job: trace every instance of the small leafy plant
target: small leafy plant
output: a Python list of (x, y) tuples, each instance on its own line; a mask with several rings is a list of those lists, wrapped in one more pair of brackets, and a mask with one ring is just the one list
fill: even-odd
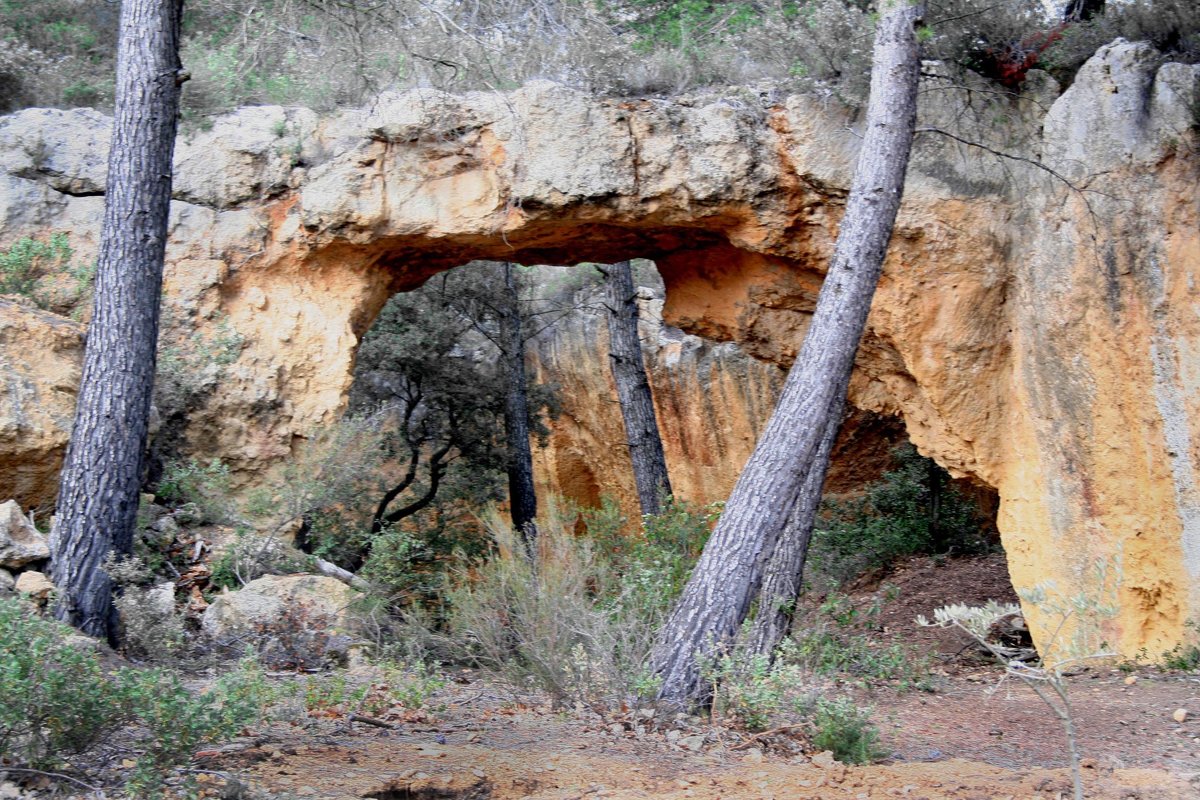
[[(19, 238), (8, 249), (0, 249), (0, 294), (15, 294), (28, 297), (44, 310), (64, 311), (63, 306), (73, 305), (84, 299), (90, 291), (94, 275), (94, 265), (73, 264), (74, 253), (64, 232), (55, 232), (44, 240), (28, 237)], [(48, 279), (52, 279), (60, 274), (68, 285), (59, 297), (45, 285)]]
[(879, 745), (879, 734), (871, 719), (871, 709), (857, 706), (853, 700), (847, 697), (831, 698), (817, 698), (809, 724), (810, 741), (817, 750), (830, 750), (840, 762), (865, 765), (882, 757), (883, 753)]
[(117, 731), (132, 738), (132, 749), (138, 753), (128, 782), (132, 797), (159, 797), (164, 780), (179, 765), (187, 762), (199, 745), (230, 737), (259, 719), (271, 698), (264, 676), (252, 661), (243, 661), (237, 670), (223, 677), (201, 695), (189, 691), (177, 674), (168, 670), (123, 668), (111, 673), (104, 671), (93, 647), (67, 626), (40, 617), (23, 601), (0, 599), (0, 695), (0, 756), (12, 763), (43, 769), (60, 768), (67, 758), (99, 750)]

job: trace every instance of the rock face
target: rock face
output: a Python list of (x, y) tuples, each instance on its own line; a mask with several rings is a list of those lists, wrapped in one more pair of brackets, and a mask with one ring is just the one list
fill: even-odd
[(16, 501), (10, 500), (0, 504), (0, 567), (11, 569), (21, 568), (33, 562), (48, 559), (50, 555), (48, 541), (22, 512)]
[[(831, 248), (857, 147), (854, 114), (829, 101), (797, 96), (772, 106), (744, 94), (718, 100), (600, 100), (537, 82), (506, 94), (445, 95), (427, 91), (382, 96), (369, 108), (318, 121), (309, 111), (245, 108), (180, 146), (168, 265), (171, 337), (189, 335), (200, 358), (224, 362), (220, 383), (186, 419), (185, 439), (199, 454), (224, 458), (243, 482), (287, 456), (342, 411), (356, 344), (389, 294), (416, 285), (432, 273), (476, 258), (564, 264), (642, 256), (656, 260), (666, 284), (665, 320), (686, 332), (737, 343), (755, 357), (786, 366), (799, 346)], [(1101, 50), (1063, 95), (1045, 78), (1020, 98), (928, 91), (923, 126), (948, 129), (993, 151), (924, 133), (914, 155), (904, 203), (852, 383), (851, 402), (860, 409), (902, 417), (911, 440), (952, 472), (999, 490), (1001, 532), (1018, 589), (1053, 581), (1053, 592), (1117, 608), (1104, 634), (1122, 653), (1161, 652), (1183, 639), (1187, 619), (1200, 617), (1200, 438), (1200, 325), (1195, 314), (1200, 251), (1197, 67), (1161, 65), (1144, 46), (1118, 42)], [(70, 229), (75, 250), (86, 253), (98, 231), (106, 120), (90, 112), (23, 111), (0, 121), (0, 241)], [(1058, 621), (1046, 608), (1025, 608), (1034, 635), (1045, 645)], [(238, 347), (218, 346), (218, 330), (235, 332)]]
[(57, 491), (57, 478), (68, 440), (81, 373), (83, 346), (83, 327), (68, 320), (7, 299), (0, 298), (0, 473), (0, 496), (17, 498), (24, 507), (52, 507)]
[[(662, 318), (663, 286), (650, 278), (639, 289), (639, 332), (675, 496), (701, 505), (726, 499), (773, 409), (786, 373), (776, 365), (749, 357), (736, 343), (715, 343), (665, 324)], [(573, 305), (585, 311), (573, 313), (535, 339), (529, 349), (530, 365), (539, 382), (557, 384), (562, 411), (553, 425), (549, 446), (534, 450), (536, 480), (540, 490), (563, 496), (585, 507), (596, 507), (604, 495), (616, 500), (628, 519), (635, 519), (640, 512), (624, 428), (609, 364), (606, 316), (594, 312), (595, 297), (577, 296)], [(891, 467), (890, 450), (904, 440), (902, 425), (896, 419), (853, 410), (843, 425), (825, 488), (834, 493), (856, 490)]]

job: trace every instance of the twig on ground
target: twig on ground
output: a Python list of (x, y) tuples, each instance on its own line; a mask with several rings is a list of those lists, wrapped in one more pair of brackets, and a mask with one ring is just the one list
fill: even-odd
[(101, 788), (90, 784), (66, 774), (46, 771), (29, 768), (5, 766), (0, 767), (0, 772), (14, 772), (41, 776), (69, 782), (93, 792), (102, 792)]
[(372, 717), (360, 714), (352, 713), (347, 718), (349, 722), (358, 722), (385, 729), (395, 729), (394, 725), (385, 721)]
[(767, 737), (805, 727), (804, 724), (791, 724), (778, 727), (752, 735), (743, 742), (730, 748), (731, 751), (746, 749), (756, 742)]

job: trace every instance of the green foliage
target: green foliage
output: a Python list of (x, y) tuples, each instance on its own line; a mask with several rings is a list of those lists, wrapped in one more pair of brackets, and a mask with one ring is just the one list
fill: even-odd
[(866, 764), (881, 758), (886, 753), (879, 747), (879, 734), (871, 719), (870, 709), (858, 707), (852, 699), (847, 697), (831, 698), (820, 697), (816, 700), (809, 724), (810, 741), (817, 750), (830, 750), (840, 762), (855, 764)]
[(117, 680), (122, 701), (130, 711), (131, 721), (143, 731), (138, 736), (137, 743), (142, 754), (137, 758), (127, 786), (135, 797), (158, 796), (164, 779), (177, 765), (186, 764), (201, 745), (235, 736), (245, 727), (260, 720), (273, 695), (254, 659), (245, 659), (237, 670), (221, 677), (204, 694), (196, 695), (187, 689), (177, 674), (161, 669), (120, 671)]
[(27, 604), (14, 599), (0, 599), (0, 696), (6, 699), (0, 706), (0, 752), (7, 758), (39, 768), (54, 765), (60, 758), (85, 751), (100, 741), (123, 720), (119, 687), (107, 678), (94, 654), (69, 639), (75, 632), (67, 626), (36, 616)]
[(877, 597), (866, 609), (855, 606), (849, 597), (835, 592), (830, 594), (811, 617), (798, 618), (792, 637), (782, 643), (779, 657), (802, 666), (805, 670), (820, 675), (837, 677), (872, 686), (885, 682), (895, 682), (901, 689), (926, 686), (929, 660), (901, 643), (885, 644), (878, 641), (879, 620), (883, 599)]
[[(885, 473), (880, 480), (868, 486), (860, 497), (826, 502), (813, 534), (810, 556), (812, 570), (824, 579), (839, 584), (868, 570), (887, 566), (898, 558), (919, 553), (986, 551), (987, 544), (982, 534), (982, 520), (977, 507), (949, 483), (948, 476), (930, 460), (920, 456), (911, 445), (905, 444), (893, 451), (894, 469)], [(936, 523), (933, 504), (935, 487), (938, 499)]]
[(608, 603), (623, 603), (625, 612), (653, 618), (668, 612), (681, 592), (722, 510), (722, 503), (715, 503), (699, 509), (673, 498), (666, 498), (660, 515), (646, 515), (641, 518), (641, 530), (638, 535), (628, 535), (624, 530), (626, 523), (613, 499), (605, 496), (599, 508), (581, 513), (590, 537), (605, 559), (611, 561), (612, 568), (623, 576), (620, 591), (605, 599)]
[(371, 680), (356, 680), (343, 672), (307, 678), (303, 685), (303, 696), (306, 710), (327, 715), (346, 716), (356, 713), (376, 716), (398, 706), (408, 711), (418, 711), (427, 708), (430, 702), (446, 685), (446, 681), (439, 671), (437, 665), (419, 661), (387, 663), (380, 666), (378, 675), (373, 675)]
[(549, 693), (556, 703), (568, 705), (578, 702), (597, 708), (614, 708), (637, 700), (637, 694), (649, 685), (643, 667), (662, 613), (640, 600), (624, 600), (625, 580), (589, 537), (575, 537), (572, 517), (547, 502), (539, 527), (538, 550), (531, 562), (523, 543), (495, 508), (485, 513), (484, 520), (493, 539), (493, 551), (488, 558), (450, 576), (442, 625), (409, 632), (410, 639), (423, 638), (426, 651), (440, 658), (471, 663), (488, 670), (521, 687), (534, 687)]
[(1146, 41), (1155, 46), (1167, 60), (1191, 63), (1200, 62), (1200, 6), (1191, 0), (1129, 0), (1125, 2), (1108, 2), (1104, 13), (1088, 21), (1069, 26), (1058, 41), (1044, 54), (1039, 65), (1048, 69), (1061, 81), (1068, 81), (1085, 61), (1100, 47), (1119, 37), (1132, 41)]
[(234, 513), (230, 503), (230, 477), (228, 467), (218, 459), (213, 459), (206, 464), (193, 459), (168, 462), (158, 483), (156, 499), (182, 513), (186, 520), (196, 524), (213, 523), (224, 523), (233, 519)]
[(770, 728), (773, 718), (786, 711), (802, 709), (807, 701), (806, 697), (797, 694), (797, 689), (803, 685), (803, 676), (797, 666), (780, 658), (773, 662), (765, 656), (749, 652), (741, 647), (700, 662), (701, 677), (713, 686), (713, 715), (729, 718), (751, 731), (761, 731)]
[(0, 113), (30, 104), (63, 106), (104, 105), (111, 101), (115, 57), (118, 8), (116, 4), (81, 2), (77, 0), (3, 0), (0, 4)]
[(212, 562), (210, 582), (213, 587), (235, 590), (256, 578), (272, 574), (290, 574), (312, 571), (313, 565), (309, 556), (283, 544), (274, 536), (257, 533), (245, 527), (239, 526), (236, 531), (234, 540), (223, 548)]
[(370, 553), (361, 571), (362, 576), (372, 583), (382, 593), (392, 598), (400, 596), (417, 597), (432, 594), (441, 583), (442, 573), (425, 568), (427, 562), (427, 545), (417, 534), (400, 528), (388, 527), (372, 539)]
[(74, 253), (68, 242), (67, 234), (57, 231), (44, 240), (27, 237), (20, 238), (9, 247), (0, 251), (0, 294), (18, 294), (32, 299), (39, 308), (63, 313), (72, 311), (89, 296), (94, 276), (94, 265), (73, 264)]
[(138, 755), (128, 786), (137, 797), (158, 796), (162, 781), (175, 766), (187, 762), (199, 745), (232, 736), (259, 718), (270, 697), (262, 673), (250, 662), (217, 681), (207, 692), (197, 695), (189, 691), (176, 674), (163, 670), (122, 669), (107, 675), (92, 647), (71, 640), (77, 636), (70, 627), (38, 617), (23, 601), (0, 599), (0, 695), (6, 699), (0, 706), (0, 755), (16, 763), (41, 768), (55, 768), (66, 758), (98, 748), (119, 729), (128, 728)]

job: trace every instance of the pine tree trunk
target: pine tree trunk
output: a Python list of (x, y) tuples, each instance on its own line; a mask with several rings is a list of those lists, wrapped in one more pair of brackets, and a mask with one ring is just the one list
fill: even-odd
[(507, 452), (506, 461), (511, 516), (514, 528), (520, 532), (531, 551), (537, 534), (535, 522), (537, 511), (537, 501), (534, 487), (526, 369), (519, 293), (512, 263), (505, 263), (503, 270), (505, 300), (500, 322), (500, 341), (506, 372), (506, 392), (504, 416)]
[(605, 284), (610, 349), (610, 363), (625, 427), (627, 441), (642, 514), (658, 515), (661, 511), (660, 500), (672, 493), (654, 405), (645, 367), (638, 331), (639, 315), (630, 261), (623, 261), (609, 266)]
[(779, 539), (764, 570), (757, 611), (749, 644), (752, 652), (773, 660), (775, 650), (790, 631), (794, 619), (795, 607), (801, 592), (805, 565), (834, 443), (841, 425), (842, 412), (831, 415), (813, 461), (809, 467), (793, 513)]
[(179, 93), (183, 76), (177, 55), (183, 0), (124, 0), (121, 8), (114, 130), (109, 159), (107, 189), (97, 268), (93, 318), (88, 330), (83, 372), (72, 433), (62, 472), (52, 542), (52, 575), (59, 592), (58, 617), (88, 634), (113, 638), (117, 630), (109, 577), (100, 568), (108, 553), (131, 553), (151, 404)]
[(726, 508), (676, 606), (658, 638), (651, 656), (652, 669), (662, 680), (658, 698), (678, 705), (705, 699), (699, 673), (699, 661), (732, 642), (760, 586), (764, 565), (794, 510), (831, 418), (842, 408), (856, 352), (867, 317), (902, 194), (915, 123), (919, 60), (915, 29), (923, 11), (923, 3), (906, 0), (885, 0), (876, 35), (865, 135), (835, 249), (804, 344), (786, 382), (775, 411), (727, 502)]

